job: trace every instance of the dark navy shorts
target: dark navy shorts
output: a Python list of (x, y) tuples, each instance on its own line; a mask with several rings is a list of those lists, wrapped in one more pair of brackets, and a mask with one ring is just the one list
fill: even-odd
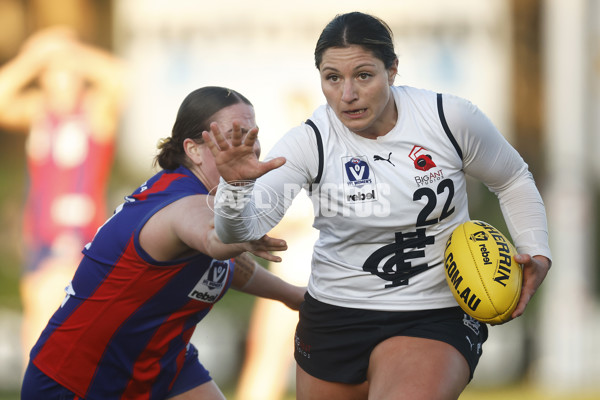
[(299, 311), (300, 315), (295, 336), (295, 358), (299, 366), (310, 375), (326, 381), (356, 384), (366, 381), (370, 354), (377, 344), (391, 337), (400, 336), (416, 337), (442, 341), (455, 347), (466, 359), (470, 368), (471, 380), (482, 352), (482, 346), (488, 335), (487, 326), (467, 315), (458, 307), (429, 310), (401, 312), (377, 311), (340, 307), (323, 303), (313, 298), (307, 293)]
[[(40, 370), (31, 362), (29, 362), (22, 385), (21, 392), (21, 400), (85, 400), (58, 383), (49, 377)], [(168, 398), (178, 395), (212, 380), (208, 372), (198, 360), (198, 353), (195, 347), (190, 343), (185, 358), (184, 364), (169, 393)]]
[(198, 359), (198, 350), (189, 342), (183, 367), (175, 381), (171, 390), (169, 393), (170, 398), (190, 390), (212, 380), (208, 370), (205, 369)]

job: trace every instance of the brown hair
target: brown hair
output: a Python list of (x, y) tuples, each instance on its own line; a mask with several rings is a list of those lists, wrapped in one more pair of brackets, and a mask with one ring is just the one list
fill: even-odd
[(190, 138), (199, 143), (203, 143), (202, 132), (209, 130), (209, 125), (212, 121), (212, 117), (219, 111), (229, 106), (240, 103), (244, 103), (252, 106), (251, 102), (240, 93), (224, 87), (209, 86), (195, 90), (186, 96), (179, 108), (171, 136), (161, 140), (158, 145), (159, 152), (154, 159), (154, 165), (158, 164), (163, 169), (172, 170), (177, 168), (181, 165), (185, 165), (186, 159), (183, 143), (185, 139)]

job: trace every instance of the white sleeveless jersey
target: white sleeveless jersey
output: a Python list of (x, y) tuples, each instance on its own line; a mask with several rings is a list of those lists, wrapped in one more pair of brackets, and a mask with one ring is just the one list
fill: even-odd
[[(550, 257), (544, 206), (526, 164), (482, 112), (465, 99), (402, 86), (392, 88), (398, 112), (398, 123), (389, 133), (374, 140), (361, 137), (348, 130), (328, 106), (321, 106), (310, 118), (319, 132), (322, 142), (322, 156), (315, 131), (307, 123), (292, 129), (271, 150), (269, 157), (284, 156), (288, 160), (284, 166), (263, 176), (251, 187), (235, 187), (222, 182), (217, 193), (215, 224), (219, 237), (227, 243), (260, 238), (276, 225), (300, 188), (309, 185), (315, 213), (314, 227), (319, 230), (319, 239), (315, 242), (308, 292), (322, 302), (347, 307), (380, 310), (417, 310), (457, 306), (444, 278), (444, 246), (455, 226), (469, 219), (465, 173), (479, 179), (498, 195), (505, 220), (519, 252)], [(243, 208), (223, 200), (242, 197), (249, 201)], [(319, 182), (314, 183), (319, 174), (319, 161), (323, 164)]]

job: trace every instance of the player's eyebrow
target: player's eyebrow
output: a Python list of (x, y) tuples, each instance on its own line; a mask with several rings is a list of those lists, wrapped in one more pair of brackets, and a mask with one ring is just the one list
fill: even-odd
[[(353, 72), (364, 68), (375, 67), (376, 67), (376, 64), (372, 63), (363, 63), (353, 68)], [(339, 72), (338, 69), (333, 66), (330, 66), (326, 64), (322, 67), (321, 71), (329, 71), (337, 73)]]

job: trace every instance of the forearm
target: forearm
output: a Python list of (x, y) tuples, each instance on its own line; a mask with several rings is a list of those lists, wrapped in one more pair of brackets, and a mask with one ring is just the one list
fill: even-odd
[(235, 267), (234, 274), (231, 286), (235, 289), (247, 293), (246, 288), (250, 283), (254, 276), (257, 268), (260, 268), (254, 260), (248, 254), (244, 253), (235, 258)]
[(528, 254), (535, 256), (542, 256), (551, 261), (551, 252), (548, 243), (548, 233), (547, 222), (544, 204), (532, 178), (523, 178), (524, 183), (516, 187), (498, 194), (501, 209), (508, 228), (512, 238), (519, 253)]
[[(267, 222), (269, 220), (268, 215), (264, 215), (264, 211), (258, 210), (253, 197), (255, 185), (251, 184), (247, 186), (236, 186), (230, 185), (221, 179), (215, 198), (215, 229), (219, 238), (225, 243), (229, 243), (244, 242), (258, 239), (265, 235), (276, 223), (275, 220), (272, 225)], [(273, 209), (277, 206), (276, 202), (265, 206)], [(260, 196), (264, 198), (269, 198), (268, 196)], [(261, 191), (257, 187), (256, 191)], [(269, 199), (274, 199), (271, 195)]]
[(15, 92), (17, 88), (21, 88), (33, 78), (36, 70), (33, 66), (26, 62), (25, 56), (18, 56), (15, 58), (5, 63), (0, 70), (0, 93)]
[(242, 244), (228, 244), (222, 243), (216, 234), (215, 230), (211, 229), (207, 234), (205, 242), (205, 248), (204, 253), (216, 259), (220, 260), (224, 260), (236, 257), (243, 253), (246, 250)]
[(253, 240), (257, 240), (272, 230), (281, 220), (306, 181), (306, 176), (299, 170), (291, 166), (292, 162), (288, 162), (287, 164), (261, 177), (253, 184), (245, 186), (237, 186), (229, 185), (221, 178), (215, 199), (215, 228), (219, 237), (224, 243), (233, 243)]
[(257, 264), (251, 256), (245, 253), (236, 258), (236, 263), (232, 287), (237, 290), (252, 295), (282, 302), (287, 306), (293, 309), (297, 309), (303, 300), (304, 293), (307, 292), (305, 288), (289, 284), (266, 269)]
[(33, 55), (22, 53), (10, 61), (4, 64), (0, 69), (0, 106), (4, 107), (14, 101), (16, 97), (20, 95), (27, 86), (36, 79), (41, 69), (41, 61), (35, 59)]
[(14, 60), (4, 65), (0, 72), (0, 126), (9, 132), (27, 134), (34, 116), (38, 111), (39, 102), (41, 98), (38, 88), (34, 86), (27, 86), (36, 79), (39, 69), (27, 62), (23, 62), (20, 60)]

